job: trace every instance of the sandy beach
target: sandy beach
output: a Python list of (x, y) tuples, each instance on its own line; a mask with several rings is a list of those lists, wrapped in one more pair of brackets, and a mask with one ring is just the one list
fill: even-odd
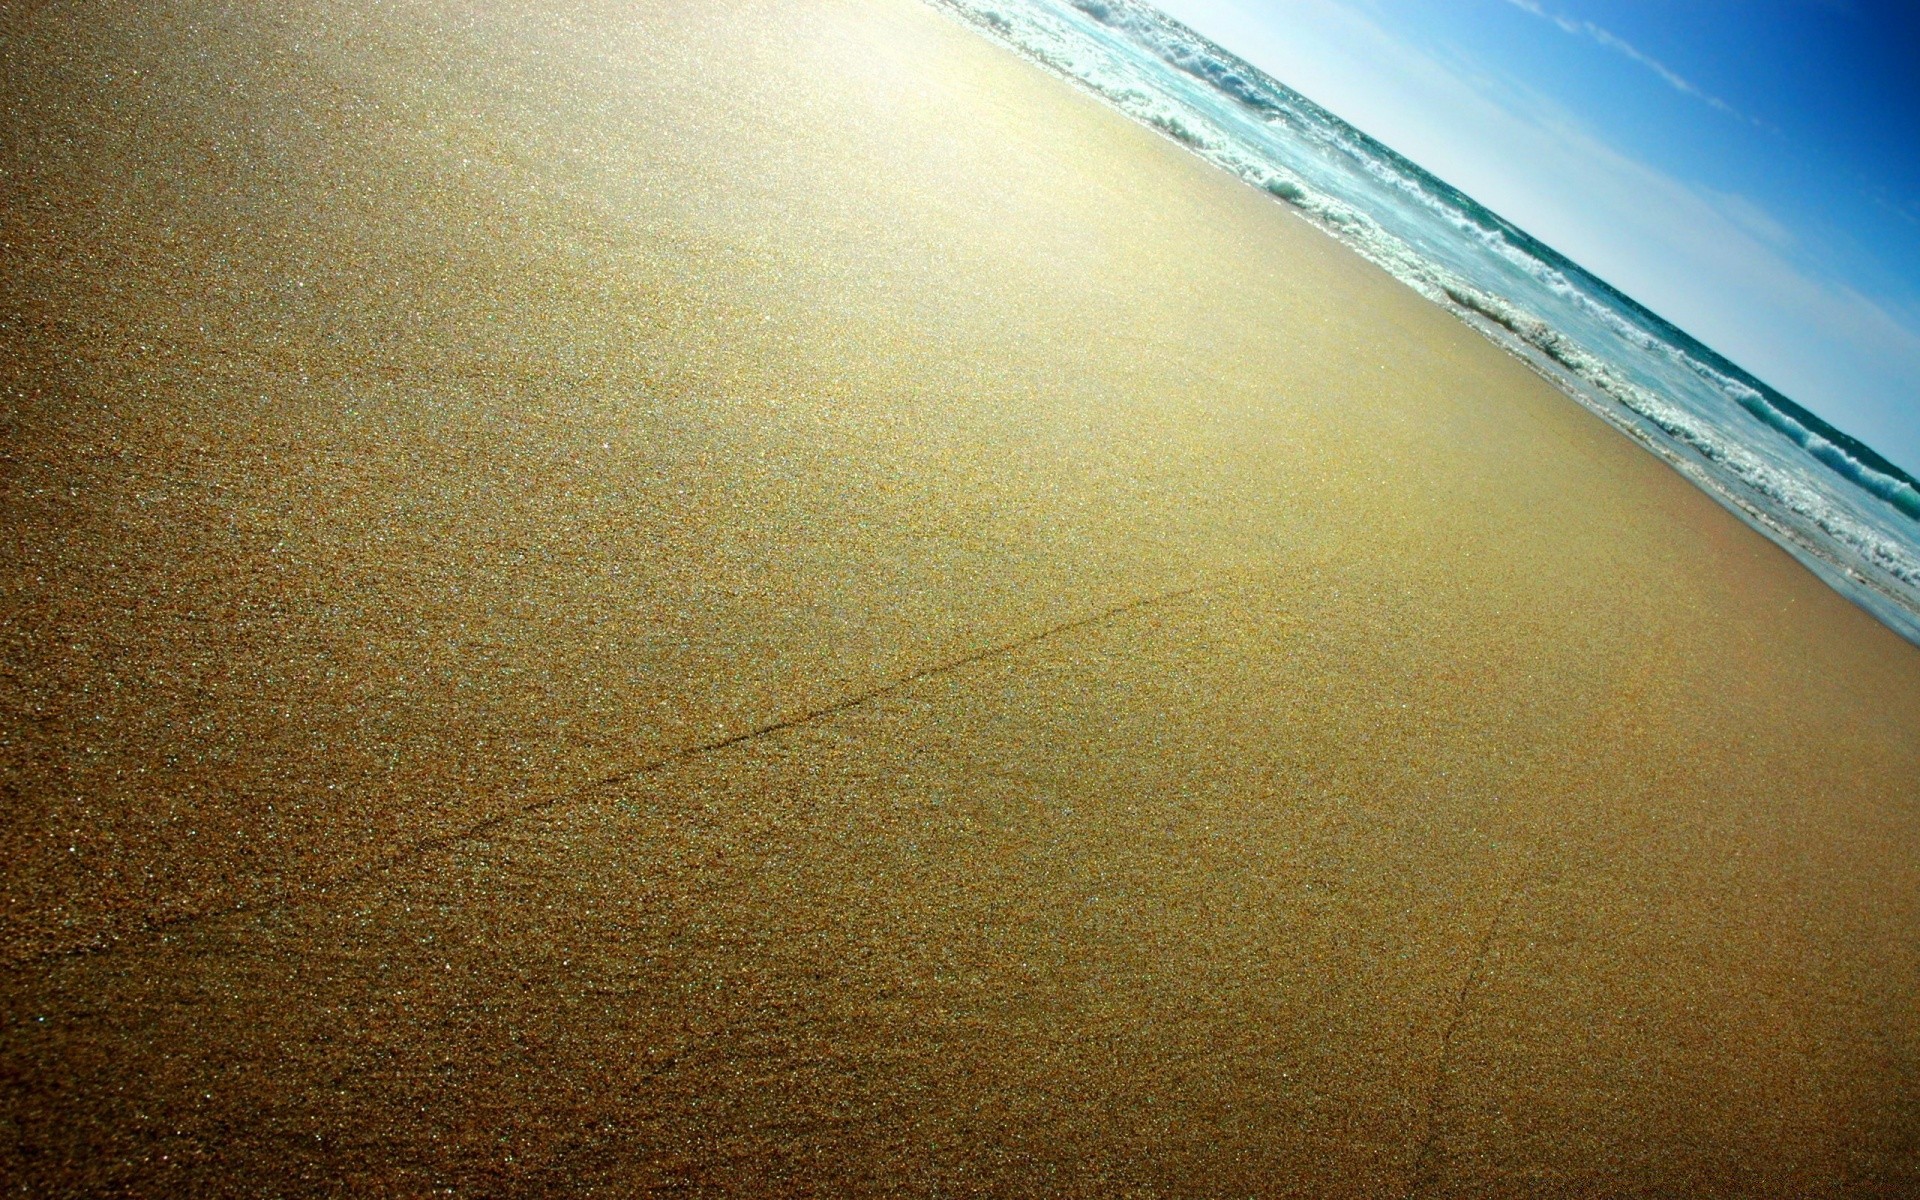
[(1898, 1196), (1920, 1185), (1920, 653), (1519, 362), (1273, 202), (915, 0), (152, 3), (0, 3), (9, 108), (0, 150), (0, 1181), (16, 1195)]

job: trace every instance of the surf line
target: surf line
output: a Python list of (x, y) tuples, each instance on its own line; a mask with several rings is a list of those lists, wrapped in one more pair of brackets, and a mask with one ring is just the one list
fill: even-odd
[[(675, 765), (844, 713), (903, 691), (921, 682), (1019, 651), (1060, 636), (1114, 623), (1144, 610), (1221, 590), (1226, 583), (1191, 586), (1138, 598), (1010, 640), (928, 665), (855, 695), (783, 717), (718, 739), (681, 748), (641, 765), (597, 779), (578, 787), (501, 812), (455, 831), (414, 841), (374, 860), (336, 876), (264, 896), (143, 923), (130, 932), (130, 937), (141, 938), (254, 908), (293, 908), (303, 901), (320, 898), (333, 889), (359, 883), (403, 863), (469, 842), (528, 816), (561, 808), (599, 792), (626, 784)], [(122, 938), (109, 936), (103, 941), (45, 951), (0, 966), (0, 970), (9, 974), (54, 960), (113, 953), (125, 948)]]

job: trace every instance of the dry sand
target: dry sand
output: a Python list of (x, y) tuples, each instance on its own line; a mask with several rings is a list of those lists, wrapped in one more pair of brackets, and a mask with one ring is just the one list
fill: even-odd
[(1, 3), (0, 341), (3, 345), (0, 1181), (23, 1195), (602, 1194), (1905, 1195), (1920, 1187), (1920, 655), (1525, 368), (1272, 203), (913, 1), (105, 3)]

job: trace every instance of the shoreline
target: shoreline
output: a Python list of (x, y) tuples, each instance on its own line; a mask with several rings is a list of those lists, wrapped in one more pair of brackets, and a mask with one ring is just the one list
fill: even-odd
[(1425, 1180), (1437, 1191), (1898, 1192), (1913, 1180), (1920, 981), (1920, 653), (1511, 355), (1264, 196), (915, 0), (551, 2), (523, 9), (286, 0), (238, 13), (184, 0), (170, 8), (43, 8), (3, 26), (22, 78), (0, 340), (8, 351), (0, 586), (5, 588), (0, 1173), (52, 1193), (564, 1192), (1383, 1195)]
[[(1633, 321), (1636, 336), (1660, 339), (1698, 373), (1718, 379), (1721, 405), (1738, 400), (1728, 412), (1705, 416), (1680, 394), (1632, 381), (1632, 362), (1609, 358), (1572, 328), (1528, 310), (1524, 294), (1485, 290), (1453, 264), (1423, 252), (1379, 223), (1392, 200), (1357, 201), (1301, 179), (1286, 152), (1215, 122), (1202, 107), (1168, 94), (1147, 95), (1154, 83), (1111, 79), (1112, 63), (1083, 62), (1038, 15), (1009, 15), (990, 4), (976, 12), (971, 0), (927, 0), (949, 17), (1270, 198), (1523, 361), (1564, 394), (1648, 449), (1840, 593), (1918, 647), (1920, 637), (1920, 544), (1900, 520), (1881, 527), (1876, 501), (1920, 520), (1920, 486), (1911, 476), (1574, 262), (1306, 98), (1158, 11), (1118, 5), (1121, 15), (1090, 13), (1090, 20), (1144, 46), (1144, 59), (1165, 58), (1168, 37), (1184, 57), (1163, 65), (1206, 83), (1213, 70), (1239, 81), (1224, 90), (1231, 104), (1282, 112), (1363, 144), (1358, 151), (1413, 191), (1437, 190), (1456, 219), (1482, 223), (1482, 231), (1570, 288), (1591, 286), (1583, 301), (1618, 307), (1607, 319)], [(1792, 441), (1811, 457), (1784, 466), (1762, 460), (1776, 452), (1732, 431), (1716, 446), (1717, 422), (1742, 423), (1751, 416)], [(1842, 459), (1851, 476), (1815, 451), (1812, 441)], [(1826, 478), (1828, 471), (1846, 476), (1846, 487)], [(1144, 24), (1158, 32), (1135, 38)]]

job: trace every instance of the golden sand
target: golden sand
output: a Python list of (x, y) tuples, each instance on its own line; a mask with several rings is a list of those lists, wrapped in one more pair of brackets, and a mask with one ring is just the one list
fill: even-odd
[(100, 4), (0, 4), (8, 109), (0, 163), (2, 396), (0, 1178), (30, 1194), (711, 1194), (1898, 1195), (1920, 1188), (1920, 654), (1514, 360), (1266, 199), (911, 0)]

